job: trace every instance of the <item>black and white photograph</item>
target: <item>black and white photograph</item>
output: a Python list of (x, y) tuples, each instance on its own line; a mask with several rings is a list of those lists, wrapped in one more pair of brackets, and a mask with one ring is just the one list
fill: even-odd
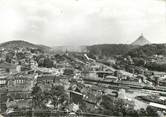
[(166, 117), (166, 0), (0, 0), (0, 117)]

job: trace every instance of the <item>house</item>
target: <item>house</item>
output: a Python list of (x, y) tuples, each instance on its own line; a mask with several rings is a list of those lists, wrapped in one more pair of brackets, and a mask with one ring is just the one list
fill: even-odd
[(31, 99), (21, 100), (15, 100), (9, 101), (9, 98), (6, 103), (7, 108), (7, 112), (9, 109), (16, 108), (18, 108), (14, 110), (16, 111), (18, 111), (16, 110), (21, 111), (21, 109), (24, 110), (30, 110), (28, 109), (32, 107), (32, 100)]
[(164, 78), (166, 78), (166, 72), (163, 72), (153, 71), (153, 74), (151, 74), (155, 77)]
[(90, 111), (94, 111), (97, 104), (97, 97), (95, 95), (88, 93), (83, 99), (85, 103), (86, 107), (86, 109)]
[(109, 71), (97, 71), (96, 73), (98, 77), (103, 78), (104, 78), (109, 75), (113, 75), (113, 72)]
[(38, 76), (37, 80), (37, 84), (38, 83), (51, 84), (56, 82), (60, 82), (59, 76), (58, 78), (56, 75), (49, 74), (47, 75), (42, 75)]
[(91, 71), (99, 71), (100, 69), (100, 65), (91, 65)]
[(1, 88), (7, 86), (7, 78), (0, 78), (0, 86)]
[(109, 81), (111, 82), (115, 82), (118, 81), (118, 77), (111, 75), (107, 75), (109, 76), (105, 76), (107, 77), (103, 79)]
[(0, 70), (10, 74), (18, 72), (16, 70), (17, 65), (11, 64), (12, 63), (2, 62), (4, 63), (0, 63)]
[(110, 89), (105, 89), (104, 91), (104, 95), (109, 95), (114, 97), (118, 97), (118, 91)]
[(42, 74), (44, 73), (51, 74), (58, 76), (63, 74), (63, 69), (49, 68), (40, 67), (40, 68), (35, 69), (36, 71)]
[(6, 77), (10, 74), (7, 72), (6, 73), (6, 69), (0, 69), (0, 87), (4, 87), (2, 86), (6, 85), (7, 81)]
[(36, 61), (32, 60), (31, 59), (30, 64), (31, 69), (36, 70), (38, 67), (38, 63)]
[(63, 78), (61, 77), (59, 77), (55, 75), (49, 74), (47, 75), (39, 75), (37, 78), (37, 84), (39, 84), (40, 88), (41, 86), (42, 91), (46, 91), (51, 89), (52, 85), (63, 85), (61, 81), (59, 81)]
[(16, 65), (15, 65), (8, 63), (0, 63), (0, 87), (6, 86), (7, 84), (7, 78), (10, 74), (15, 73), (16, 73)]
[(34, 75), (28, 74), (23, 74), (17, 73), (19, 74), (16, 74), (9, 76), (7, 80), (8, 80), (7, 87), (8, 91), (8, 95), (9, 95), (16, 99), (20, 99), (24, 98), (22, 99), (28, 98), (30, 97), (30, 93), (34, 84), (33, 83), (34, 79)]
[(166, 86), (166, 79), (162, 80), (159, 81), (159, 86)]
[(86, 107), (86, 109), (90, 111), (94, 111), (97, 105), (98, 100), (98, 96), (99, 98), (103, 93), (103, 88), (96, 86), (92, 86), (88, 88), (87, 89), (84, 93), (85, 93), (85, 95), (83, 99), (85, 103)]
[(5, 112), (6, 111), (6, 107), (7, 95), (7, 89), (5, 88), (0, 88), (0, 113)]
[(74, 75), (74, 69), (70, 68), (64, 68), (63, 71), (63, 75)]
[[(134, 77), (135, 75), (126, 71), (122, 70), (119, 70), (115, 72), (115, 76), (119, 77), (117, 78), (125, 79), (129, 77), (130, 78)], [(117, 73), (116, 74), (116, 72), (117, 72)]]
[(82, 104), (83, 102), (83, 94), (79, 92), (75, 91), (72, 91), (71, 89), (70, 94), (70, 101), (73, 103), (78, 104)]
[(151, 102), (150, 101), (149, 106), (154, 107), (159, 109), (166, 110), (166, 106), (161, 104)]
[(135, 78), (139, 79), (140, 84), (142, 82), (146, 83), (147, 79), (147, 77), (143, 75), (139, 74), (141, 75), (139, 75)]
[(119, 83), (123, 88), (124, 86), (136, 88), (141, 88), (145, 86), (145, 83), (141, 82), (139, 82), (139, 79), (137, 79), (133, 78), (135, 79), (125, 80), (126, 79), (118, 81), (117, 83)]

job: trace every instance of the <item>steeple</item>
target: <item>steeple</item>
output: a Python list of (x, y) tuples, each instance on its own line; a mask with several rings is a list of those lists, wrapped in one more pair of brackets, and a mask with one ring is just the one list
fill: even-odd
[(65, 55), (69, 56), (68, 55), (68, 51), (66, 47)]

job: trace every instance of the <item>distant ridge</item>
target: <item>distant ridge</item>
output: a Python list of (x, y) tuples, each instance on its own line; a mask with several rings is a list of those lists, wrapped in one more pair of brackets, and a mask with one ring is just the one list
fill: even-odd
[(20, 49), (20, 47), (25, 48), (34, 48), (39, 49), (46, 50), (50, 49), (50, 47), (43, 45), (39, 45), (31, 43), (26, 41), (20, 40), (15, 40), (6, 42), (0, 44), (0, 48), (6, 48), (6, 49), (10, 48), (10, 49), (19, 47)]
[(97, 44), (99, 45), (95, 45), (87, 46), (87, 51), (88, 49), (89, 54), (93, 55), (106, 56), (110, 56), (123, 55), (127, 53), (133, 49), (137, 48), (138, 47), (140, 46), (128, 44)]
[(64, 52), (66, 51), (73, 52), (86, 52), (87, 50), (86, 46), (81, 45), (83, 46), (75, 45), (70, 46), (72, 45), (67, 45), (65, 46), (57, 46), (51, 47), (54, 49), (52, 50)]
[(149, 44), (151, 44), (151, 42), (144, 37), (142, 33), (141, 36), (140, 36), (132, 43), (130, 44), (133, 45), (137, 45), (141, 46)]

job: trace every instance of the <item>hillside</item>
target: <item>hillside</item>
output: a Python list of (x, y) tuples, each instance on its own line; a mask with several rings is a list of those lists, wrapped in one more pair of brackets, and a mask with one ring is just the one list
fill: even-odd
[(110, 56), (119, 55), (123, 55), (127, 53), (131, 50), (138, 47), (137, 45), (120, 44), (100, 44), (102, 45), (97, 45), (87, 46), (87, 50), (88, 50), (90, 54), (94, 55), (105, 56)]
[(79, 46), (75, 45), (71, 46), (67, 45), (68, 46), (56, 46), (52, 47), (54, 51), (65, 52), (67, 51), (72, 52), (85, 52), (86, 50), (86, 46)]
[(125, 55), (130, 55), (132, 57), (148, 57), (154, 55), (162, 55), (166, 56), (166, 44), (150, 44), (152, 45), (147, 45), (141, 46), (130, 51)]
[(32, 44), (32, 43), (21, 40), (15, 40), (6, 42), (0, 44), (0, 48), (10, 48), (10, 49), (19, 47), (19, 48), (23, 47), (24, 48), (35, 48), (45, 50), (49, 50), (50, 48), (50, 47), (42, 45), (40, 45)]

